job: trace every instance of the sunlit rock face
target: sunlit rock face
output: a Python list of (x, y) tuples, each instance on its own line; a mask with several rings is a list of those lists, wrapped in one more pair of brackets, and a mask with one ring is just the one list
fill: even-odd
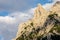
[(52, 13), (56, 12), (55, 13), (59, 14), (59, 16), (60, 16), (59, 12), (60, 14), (60, 1), (57, 1), (53, 6), (50, 11), (52, 11)]
[(38, 6), (35, 11), (34, 16), (31, 20), (27, 20), (29, 21), (23, 23), (19, 25), (17, 34), (15, 39), (13, 40), (59, 40), (60, 38), (60, 2), (56, 2), (55, 6), (54, 4), (50, 11), (45, 10), (40, 4)]

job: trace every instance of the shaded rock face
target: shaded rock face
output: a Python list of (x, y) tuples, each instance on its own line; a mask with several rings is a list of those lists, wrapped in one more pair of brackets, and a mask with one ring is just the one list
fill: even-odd
[[(51, 35), (50, 40), (60, 40), (60, 35), (59, 35), (53, 34), (55, 35)], [(41, 39), (43, 40), (49, 40), (47, 37), (47, 36), (43, 38)], [(39, 38), (39, 40), (40, 40), (40, 39)]]
[(58, 35), (54, 34), (56, 35), (51, 35), (51, 39), (54, 40), (60, 40), (60, 35)]
[(49, 12), (47, 11), (43, 8), (41, 7), (43, 6), (39, 5), (38, 6), (35, 11), (34, 17), (30, 20), (26, 22), (19, 25), (17, 34), (15, 39), (13, 40), (59, 40), (60, 38), (60, 11), (59, 13), (60, 9), (60, 3), (59, 5), (60, 2), (55, 3), (58, 5), (53, 6)]

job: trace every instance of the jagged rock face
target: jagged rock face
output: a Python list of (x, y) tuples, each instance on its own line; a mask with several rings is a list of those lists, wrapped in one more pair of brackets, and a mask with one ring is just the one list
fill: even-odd
[[(38, 6), (35, 11), (35, 13), (33, 19), (32, 19), (35, 26), (36, 26), (40, 25), (38, 26), (43, 26), (44, 22), (46, 21), (48, 14), (49, 16), (49, 12), (48, 12), (43, 8), (41, 7), (43, 6), (39, 5)], [(36, 23), (37, 25), (35, 25)]]
[[(19, 25), (17, 35), (15, 39), (13, 40), (52, 40), (50, 39), (55, 40), (55, 36), (56, 38), (57, 36), (57, 40), (60, 40), (58, 38), (60, 38), (60, 13), (59, 15), (60, 11), (60, 2), (57, 2), (51, 9), (49, 12), (47, 11), (43, 8), (41, 7), (43, 6), (39, 5), (38, 6), (35, 11), (34, 17), (30, 20), (26, 22)], [(55, 11), (55, 9), (56, 9), (56, 10)]]
[(56, 2), (53, 6), (50, 11), (53, 12), (51, 14), (55, 13), (59, 14), (58, 16), (60, 16), (60, 14), (59, 15), (60, 12), (60, 1)]

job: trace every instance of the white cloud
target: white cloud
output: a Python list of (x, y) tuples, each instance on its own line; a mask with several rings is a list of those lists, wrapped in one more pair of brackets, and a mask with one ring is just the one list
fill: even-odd
[(6, 16), (5, 17), (1, 16), (0, 17), (0, 22), (12, 23), (16, 23), (15, 22), (16, 19), (12, 17)]
[(51, 9), (51, 7), (55, 4), (53, 3), (48, 3), (44, 5), (43, 4), (43, 8), (47, 10), (47, 11)]
[(3, 36), (4, 40), (10, 40), (14, 37), (16, 36), (17, 28), (18, 28), (18, 24), (22, 22), (27, 21), (27, 20), (32, 18), (33, 17), (34, 9), (36, 8), (32, 8), (28, 10), (27, 10), (24, 12), (14, 12), (7, 16), (0, 16), (0, 34)]
[(25, 12), (21, 12), (17, 11), (10, 14), (9, 16), (12, 16), (21, 21), (21, 22), (26, 21), (29, 19), (31, 19), (33, 17), (34, 11), (36, 8), (32, 8), (28, 10), (25, 10)]
[(60, 1), (60, 0), (52, 0), (53, 2), (51, 3), (47, 3), (43, 5), (43, 8), (47, 9), (45, 10), (50, 10), (53, 5), (58, 1)]

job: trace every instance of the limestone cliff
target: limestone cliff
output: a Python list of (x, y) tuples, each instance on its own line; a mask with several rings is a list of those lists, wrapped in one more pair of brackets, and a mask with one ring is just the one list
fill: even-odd
[[(31, 20), (29, 20), (26, 22), (19, 25), (17, 34), (15, 39), (13, 40), (50, 40), (54, 39), (50, 37), (53, 35), (56, 35), (54, 36), (58, 35), (60, 38), (59, 34), (60, 36), (60, 2), (56, 2), (55, 6), (54, 4), (50, 11), (45, 10), (40, 4), (38, 6), (35, 11), (34, 16)], [(58, 38), (57, 40), (59, 40)]]

